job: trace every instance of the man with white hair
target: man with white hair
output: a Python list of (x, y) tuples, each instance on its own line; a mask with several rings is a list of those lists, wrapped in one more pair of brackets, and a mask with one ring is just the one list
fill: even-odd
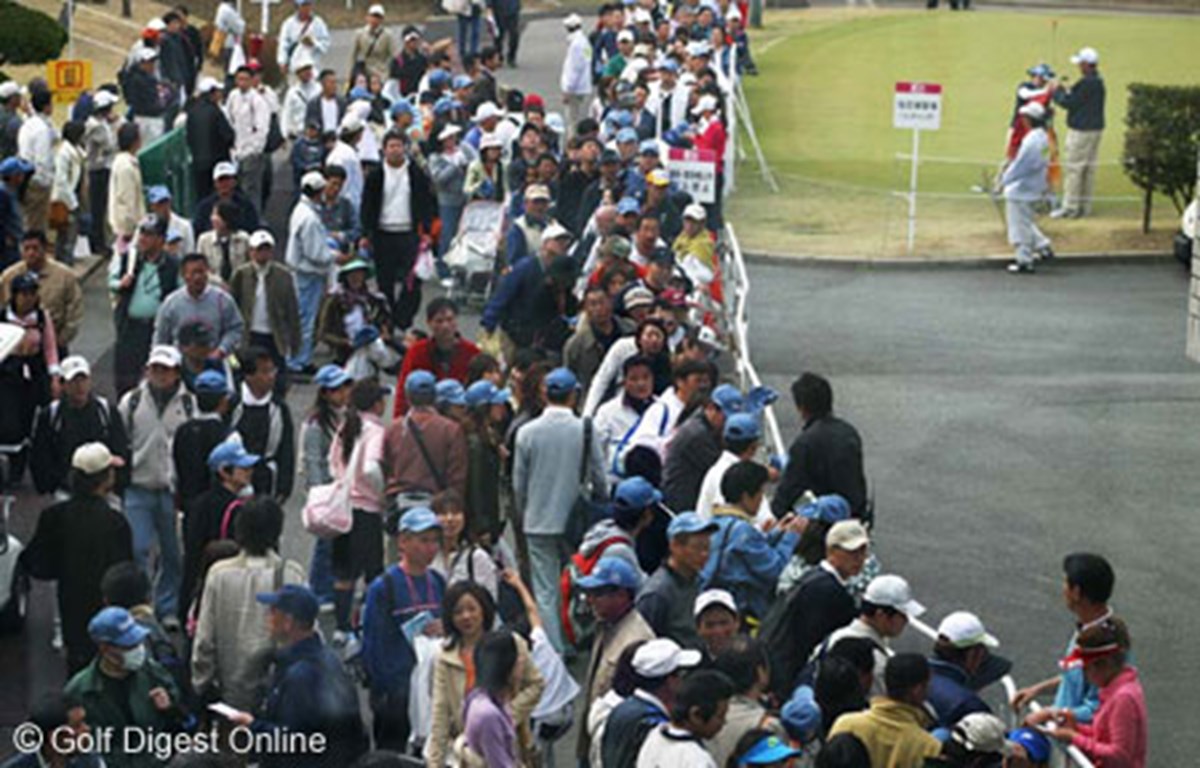
[(1013, 273), (1033, 273), (1035, 256), (1047, 259), (1055, 256), (1050, 241), (1036, 225), (1034, 206), (1047, 194), (1047, 166), (1048, 140), (1044, 127), (1046, 111), (1042, 103), (1030, 101), (1018, 110), (1018, 117), (1028, 128), (1014, 159), (1006, 168), (999, 182), (1004, 194), (1009, 243), (1015, 247), (1015, 260), (1007, 269)]
[(1068, 129), (1065, 144), (1065, 175), (1062, 207), (1051, 213), (1054, 218), (1077, 218), (1090, 214), (1094, 188), (1096, 165), (1100, 141), (1105, 125), (1105, 109), (1106, 91), (1104, 81), (1098, 71), (1099, 54), (1094, 48), (1084, 47), (1070, 60), (1080, 68), (1081, 78), (1074, 86), (1068, 87), (1063, 82), (1054, 86), (1053, 101), (1068, 111), (1067, 123)]
[(583, 23), (578, 14), (573, 13), (564, 19), (563, 23), (567, 33), (567, 50), (562, 67), (560, 82), (565, 107), (568, 136), (574, 137), (578, 122), (586, 116), (587, 103), (592, 91), (592, 47), (587, 37), (582, 30)]
[(313, 61), (315, 67), (319, 68), (322, 56), (329, 50), (331, 39), (327, 24), (313, 12), (313, 0), (296, 0), (296, 12), (287, 18), (281, 26), (278, 44), (277, 60), (282, 71), (290, 71), (292, 57), (305, 50)]

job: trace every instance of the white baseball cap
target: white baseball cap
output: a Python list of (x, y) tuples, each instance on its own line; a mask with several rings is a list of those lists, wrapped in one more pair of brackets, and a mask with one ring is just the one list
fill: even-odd
[[(110, 91), (101, 89), (96, 94), (93, 100), (94, 109), (104, 109), (112, 106), (117, 103), (118, 97)], [(4, 98), (2, 95), (0, 98)]]
[(705, 209), (700, 203), (691, 203), (685, 207), (683, 214), (684, 218), (703, 221), (707, 220), (707, 214)]
[(233, 176), (237, 176), (237, 167), (235, 163), (227, 161), (218, 162), (213, 168), (212, 177), (214, 181), (222, 177)]
[(925, 607), (920, 603), (912, 598), (911, 588), (905, 579), (896, 575), (881, 575), (872, 580), (869, 584), (863, 596), (863, 601), (878, 606), (891, 608), (901, 612), (911, 618), (917, 618), (925, 612)]
[(306, 68), (315, 66), (315, 62), (311, 54), (309, 53), (307, 48), (301, 48), (293, 57), (291, 63), (291, 72), (297, 73)]
[(1043, 104), (1036, 101), (1031, 101), (1021, 106), (1018, 110), (1018, 114), (1030, 117), (1036, 120), (1039, 120), (1045, 117), (1046, 110)]
[(158, 58), (159, 54), (156, 48), (144, 47), (139, 50), (137, 55), (139, 62), (145, 62), (152, 61)]
[(449, 122), (441, 131), (438, 135), (438, 141), (443, 141), (453, 136), (460, 134), (463, 130), (457, 125)]
[(635, 24), (650, 23), (654, 20), (653, 19), (649, 11), (644, 8), (640, 7), (633, 12), (633, 21)]
[(161, 17), (154, 17), (147, 22), (145, 29), (147, 29), (160, 32), (166, 30), (167, 26)]
[(196, 94), (203, 95), (210, 93), (215, 90), (223, 90), (222, 84), (214, 78), (210, 76), (203, 76), (196, 85)]
[(484, 133), (481, 137), (479, 147), (480, 151), (495, 148), (503, 148), (503, 141), (500, 136), (493, 132), (489, 133)]
[(628, 29), (623, 29), (617, 34), (617, 42), (633, 42), (635, 39), (633, 32)]
[(263, 246), (275, 246), (275, 241), (273, 236), (268, 230), (260, 229), (251, 234), (249, 238), (249, 247), (252, 249), (257, 249)]
[(372, 4), (368, 10), (368, 15), (383, 17), (386, 15), (383, 5), (379, 4)]
[(313, 191), (323, 190), (326, 185), (326, 180), (323, 174), (319, 171), (310, 171), (305, 173), (301, 180), (301, 185), (302, 189)]
[(995, 754), (1007, 756), (1011, 754), (1011, 748), (1006, 738), (1006, 730), (1004, 722), (990, 712), (975, 712), (965, 716), (954, 725), (951, 731), (951, 739), (974, 753)]
[(61, 376), (64, 381), (70, 381), (79, 376), (90, 376), (91, 372), (90, 365), (86, 359), (79, 355), (71, 355), (61, 362), (60, 367)]
[(981, 621), (975, 614), (964, 611), (957, 611), (946, 616), (938, 626), (938, 636), (947, 639), (955, 648), (967, 648), (982, 644), (989, 648), (999, 648), (999, 642), (993, 635), (989, 634)]
[(563, 24), (568, 30), (572, 30), (581, 28), (583, 23), (581, 18), (577, 13), (572, 13), (563, 19)]
[(739, 612), (735, 599), (731, 593), (722, 589), (708, 589), (698, 595), (694, 603), (693, 615), (696, 619), (710, 607), (719, 606), (728, 610), (736, 616)]
[(860, 521), (851, 519), (837, 522), (831, 527), (826, 535), (826, 547), (834, 547), (848, 551), (853, 551), (869, 544), (869, 537), (867, 531)]
[(645, 643), (635, 652), (632, 663), (635, 672), (642, 677), (651, 678), (665, 677), (681, 669), (695, 667), (702, 661), (702, 654), (696, 650), (685, 650), (672, 640), (664, 638), (658, 638)]
[(147, 363), (149, 365), (160, 365), (173, 368), (179, 368), (181, 364), (181, 355), (176, 347), (164, 344), (160, 344), (155, 346), (151, 351)]
[(125, 466), (125, 461), (119, 456), (113, 455), (107, 446), (101, 442), (91, 442), (79, 446), (72, 455), (72, 467), (88, 475), (96, 474), (108, 468)]
[(543, 240), (551, 240), (564, 237), (570, 238), (573, 237), (571, 232), (557, 222), (553, 222), (545, 228), (542, 237)]
[(540, 184), (531, 184), (526, 189), (524, 193), (524, 199), (527, 201), (542, 200), (547, 201), (551, 200), (551, 193), (547, 186)]
[(1096, 49), (1089, 47), (1082, 47), (1076, 54), (1072, 56), (1070, 60), (1072, 64), (1078, 64), (1083, 63), (1095, 65), (1099, 63), (1099, 55)]
[(341, 121), (339, 128), (339, 133), (356, 133), (364, 129), (364, 125), (362, 120), (355, 112), (348, 112)]
[(492, 101), (485, 101), (478, 106), (473, 117), (474, 122), (478, 123), (488, 119), (499, 117), (503, 115), (503, 111)]
[(6, 100), (20, 93), (20, 87), (18, 83), (11, 80), (0, 83), (0, 99)]
[(692, 115), (698, 115), (710, 111), (716, 111), (719, 105), (716, 97), (710, 94), (706, 94), (698, 99), (696, 106), (692, 110)]

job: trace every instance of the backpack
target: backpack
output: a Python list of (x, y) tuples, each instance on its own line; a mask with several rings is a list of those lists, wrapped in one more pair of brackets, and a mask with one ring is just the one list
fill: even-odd
[(579, 579), (592, 573), (596, 565), (610, 546), (621, 543), (631, 543), (627, 535), (615, 535), (601, 541), (591, 554), (585, 557), (581, 552), (574, 553), (562, 571), (560, 577), (560, 619), (566, 641), (575, 648), (582, 649), (588, 646), (594, 634), (595, 617), (587, 603), (584, 592), (578, 586)]

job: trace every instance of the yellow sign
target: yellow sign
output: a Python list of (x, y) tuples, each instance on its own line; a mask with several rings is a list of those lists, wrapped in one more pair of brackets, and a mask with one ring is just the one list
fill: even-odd
[(75, 101), (82, 91), (92, 89), (92, 62), (88, 60), (55, 60), (47, 63), (47, 79), (56, 103), (70, 103)]

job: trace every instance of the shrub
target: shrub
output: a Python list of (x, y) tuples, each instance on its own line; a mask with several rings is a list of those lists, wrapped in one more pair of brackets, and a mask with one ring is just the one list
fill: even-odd
[(1157, 192), (1169, 198), (1180, 214), (1191, 201), (1196, 177), (1197, 146), (1200, 139), (1200, 86), (1164, 86), (1130, 84), (1126, 121), (1127, 128), (1123, 158), (1125, 171), (1134, 184), (1145, 192), (1143, 231), (1149, 231), (1152, 195)]
[(58, 57), (67, 41), (66, 31), (52, 17), (31, 8), (20, 5), (9, 0), (0, 0), (0, 51), (4, 52), (8, 64), (36, 64)]

